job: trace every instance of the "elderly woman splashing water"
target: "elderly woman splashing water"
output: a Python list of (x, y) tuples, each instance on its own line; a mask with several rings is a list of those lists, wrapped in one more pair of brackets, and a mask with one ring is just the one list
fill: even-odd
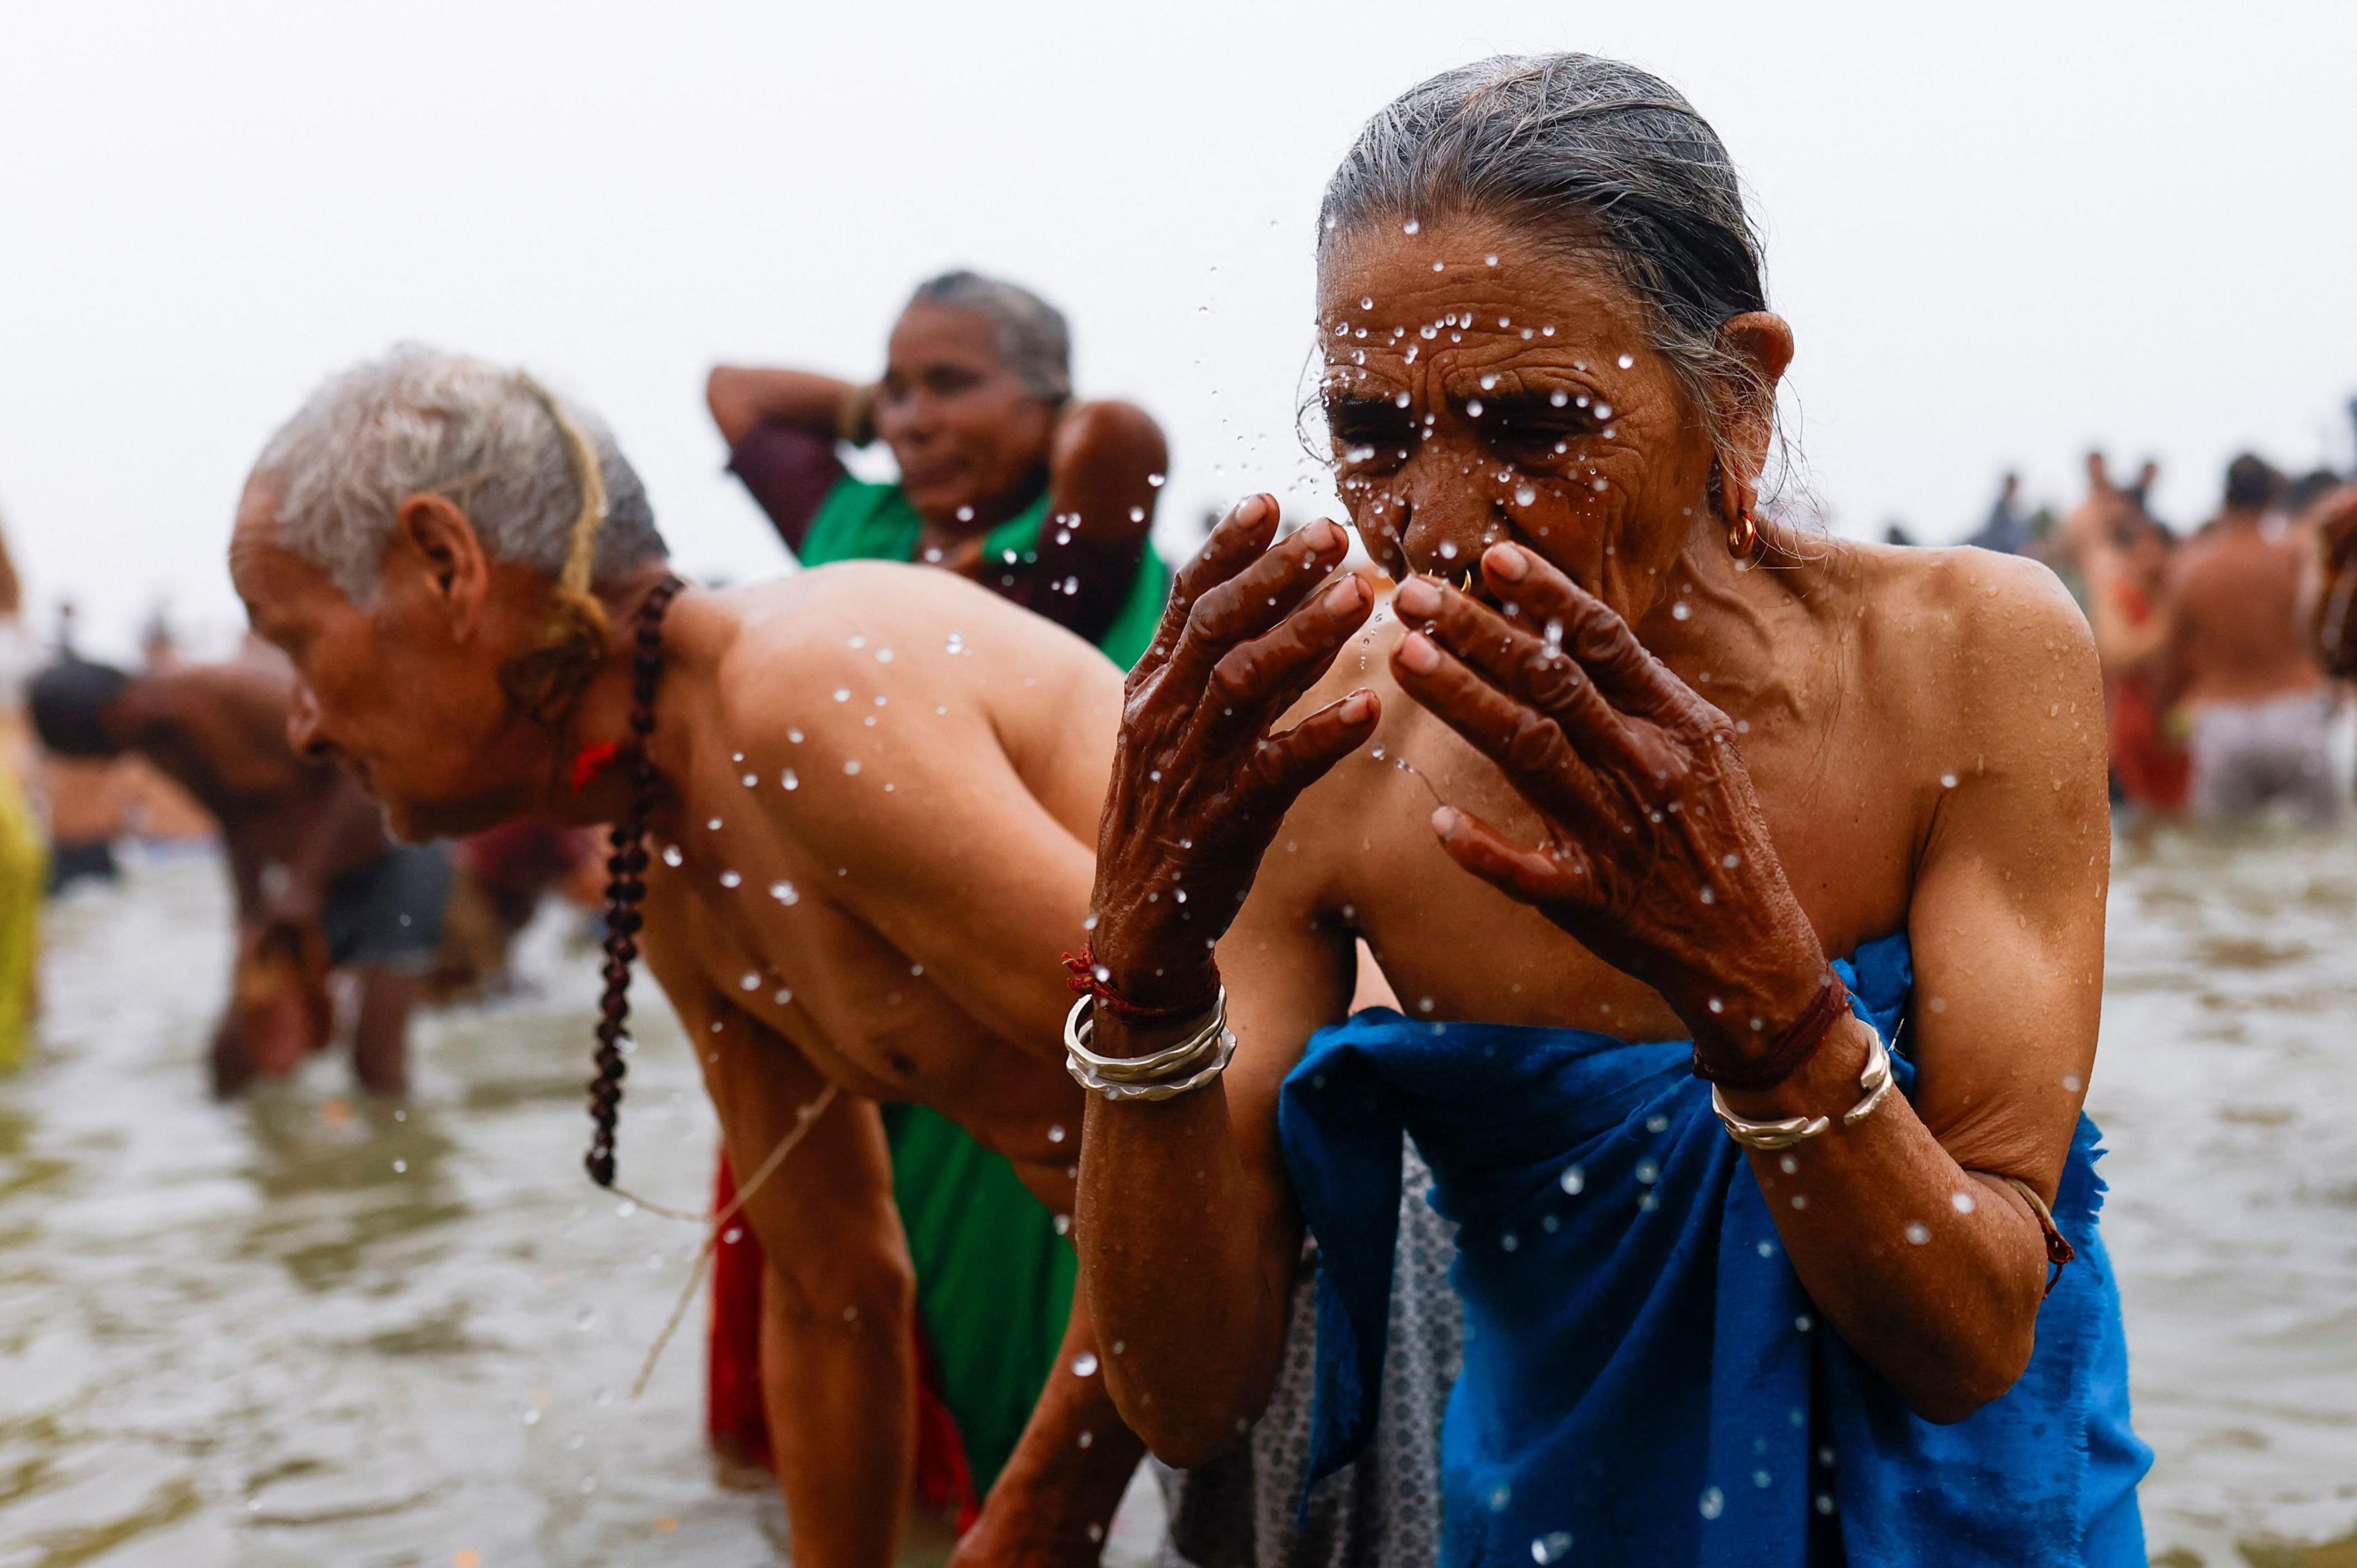
[[(1970, 550), (1914, 552), (1798, 536), (1757, 510), (1792, 330), (1766, 308), (1758, 245), (1722, 144), (1676, 91), (1626, 65), (1563, 55), (1484, 61), (1418, 86), (1372, 119), (1329, 186), (1318, 240), (1318, 308), (1340, 489), (1364, 542), (1404, 581), (1388, 618), (1341, 562), (1342, 528), (1315, 524), (1277, 543), (1270, 499), (1243, 501), (1184, 572), (1154, 648), (1132, 675), (1097, 864), (1091, 964), (1066, 1044), (1090, 1100), (1077, 1235), (1118, 1408), (1174, 1464), (1200, 1463), (1263, 1409), (1282, 1358), (1305, 1224), (1317, 1246), (1315, 1476), (1352, 1455), (1380, 1407), (1403, 1131), (1433, 1167), (1435, 1206), (1455, 1221), (1469, 1343), (1441, 1440), (1448, 1563), (2143, 1563), (2134, 1487), (2150, 1455), (2129, 1430), (2115, 1288), (2097, 1233), (2096, 1134), (2080, 1110), (2095, 1048), (2108, 847), (2101, 693), (2087, 628), (2042, 566)], [(1365, 937), (1406, 1007), (1344, 1019), (1354, 936)]]

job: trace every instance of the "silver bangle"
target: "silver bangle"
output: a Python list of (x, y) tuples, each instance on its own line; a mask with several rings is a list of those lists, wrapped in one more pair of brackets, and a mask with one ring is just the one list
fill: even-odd
[[(1757, 1122), (1738, 1117), (1728, 1107), (1718, 1086), (1713, 1085), (1711, 1095), (1713, 1112), (1731, 1139), (1748, 1148), (1768, 1152), (1781, 1151), (1824, 1133), (1832, 1125), (1830, 1117), (1803, 1116), (1775, 1121)], [(1875, 1112), (1888, 1096), (1895, 1083), (1889, 1055), (1878, 1031), (1868, 1024), (1869, 1055), (1858, 1079), (1863, 1097), (1841, 1116), (1842, 1125), (1852, 1126)]]
[(1225, 1019), (1225, 992), (1222, 986), (1211, 1011), (1180, 1042), (1135, 1058), (1106, 1057), (1089, 1048), (1093, 1034), (1093, 996), (1081, 996), (1068, 1015), (1065, 1031), (1068, 1072), (1082, 1088), (1109, 1101), (1165, 1101), (1203, 1087), (1221, 1077), (1232, 1058), (1236, 1043)]

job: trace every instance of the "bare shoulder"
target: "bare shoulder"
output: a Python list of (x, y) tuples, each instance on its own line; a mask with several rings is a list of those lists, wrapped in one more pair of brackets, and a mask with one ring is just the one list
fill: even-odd
[(1857, 569), (1846, 584), (1860, 625), (1878, 714), (1897, 721), (1888, 733), (1910, 735), (1910, 754), (1948, 786), (1959, 779), (2002, 784), (2007, 795), (2035, 783), (2035, 800), (2076, 811), (2103, 800), (2106, 743), (2101, 676), (2092, 630), (2076, 603), (2054, 574), (2037, 561), (1965, 547), (1943, 549), (1857, 545), (1846, 548)]

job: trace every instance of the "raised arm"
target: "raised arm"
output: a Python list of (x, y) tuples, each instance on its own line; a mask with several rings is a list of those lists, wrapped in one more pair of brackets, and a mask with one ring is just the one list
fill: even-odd
[(1150, 536), (1160, 479), (1168, 469), (1168, 448), (1161, 428), (1145, 411), (1130, 403), (1106, 401), (1069, 404), (1060, 415), (1049, 451), (1049, 522), (1041, 532), (1038, 569), (1019, 580), (1017, 600), (1094, 643), (1111, 628), (1125, 604)]
[(812, 371), (721, 365), (707, 373), (706, 403), (724, 439), (733, 449), (759, 424), (772, 421), (832, 440), (854, 434), (846, 428), (846, 416), (857, 412), (856, 402), (863, 390), (854, 382)]

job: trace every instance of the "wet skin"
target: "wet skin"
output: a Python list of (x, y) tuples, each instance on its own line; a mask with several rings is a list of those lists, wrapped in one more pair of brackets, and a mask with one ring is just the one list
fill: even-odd
[[(856, 563), (731, 593), (683, 592), (669, 612), (651, 753), (665, 787), (651, 823), (643, 950), (701, 1058), (734, 1169), (757, 1170), (829, 1082), (845, 1090), (746, 1210), (770, 1259), (763, 1328), (765, 1391), (799, 1563), (881, 1564), (891, 1561), (912, 1445), (911, 1281), (875, 1099), (931, 1104), (1009, 1158), (1042, 1203), (1069, 1214), (1082, 1107), (1055, 1044), (1068, 999), (1059, 956), (1082, 942), (1094, 826), (1119, 707), (1119, 675), (1079, 639), (945, 572)], [(627, 782), (613, 771), (576, 791), (568, 766), (583, 746), (628, 736), (630, 618), (662, 570), (600, 587), (613, 615), (612, 651), (559, 736), (509, 714), (497, 674), (545, 610), (547, 580), (485, 559), (463, 514), (436, 496), (405, 504), (371, 614), (353, 607), (318, 571), (274, 543), (267, 490), (249, 494), (231, 558), (256, 628), (288, 650), (306, 682), (292, 720), (298, 746), (359, 765), (403, 831), (462, 832), (518, 813), (574, 824), (614, 821), (628, 810)], [(1072, 1359), (1095, 1344), (1080, 1304), (1027, 1435), (959, 1551), (962, 1563), (1093, 1561), (1088, 1529), (1106, 1522), (1140, 1452), (1096, 1378), (1074, 1375)], [(415, 673), (387, 679), (392, 647)], [(630, 1171), (629, 1115), (620, 1123), (623, 1181)]]
[[(2085, 624), (2042, 566), (1974, 551), (1902, 550), (1791, 536), (1770, 571), (1731, 558), (1726, 531), (1756, 499), (1741, 471), (1714, 486), (1711, 445), (1612, 275), (1491, 223), (1338, 236), (1319, 295), (1341, 493), (1368, 547), (1408, 580), (1381, 623), (1363, 584), (1325, 579), (1343, 555), (1342, 530), (1316, 524), (1273, 546), (1274, 504), (1247, 499), (1182, 574), (1158, 646), (1133, 674), (1098, 852), (1096, 950), (1120, 988), (1172, 1006), (1210, 997), (1204, 944), (1214, 936), (1240, 1049), (1221, 1086), (1161, 1105), (1090, 1104), (1076, 1240), (1103, 1337), (1127, 1344), (1107, 1374), (1117, 1402), (1163, 1458), (1197, 1464), (1261, 1408), (1275, 1370), (1301, 1234), (1274, 1132), (1276, 1090), (1312, 1031), (1343, 1015), (1353, 934), (1364, 936), (1413, 1015), (1597, 1028), (1635, 1038), (1692, 1037), (1717, 1062), (1741, 1061), (1800, 1014), (1831, 956), (1905, 928), (1916, 949), (1920, 1095), (1793, 1151), (1793, 1169), (1751, 1156), (1795, 1267), (1828, 1318), (1926, 1416), (1955, 1420), (2008, 1386), (2028, 1359), (2045, 1270), (2040, 1230), (2003, 1175), (2053, 1191), (2093, 1056), (2108, 850), (2100, 691)], [(1776, 1090), (1727, 1096), (1752, 1119), (1842, 1112), (1857, 1101), (1867, 1034), (1845, 1020), (1809, 1065)], [(1784, 324), (1759, 315), (1729, 322), (1725, 340), (1772, 381), (1791, 352)], [(1770, 439), (1764, 410), (1729, 402), (1731, 444), (1753, 472)], [(1140, 1051), (1161, 1041), (1099, 1020), (1105, 1042)]]

